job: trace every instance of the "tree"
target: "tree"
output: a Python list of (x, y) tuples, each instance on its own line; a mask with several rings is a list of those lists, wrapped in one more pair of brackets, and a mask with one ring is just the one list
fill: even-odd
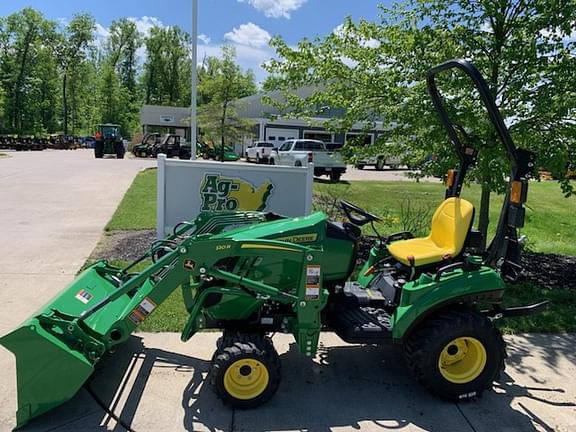
[[(356, 122), (364, 122), (368, 128), (378, 119), (384, 119), (389, 129), (386, 136), (377, 146), (392, 140), (402, 152), (409, 152), (415, 160), (434, 154), (437, 162), (426, 165), (426, 171), (437, 174), (454, 161), (452, 152), (426, 93), (425, 76), (430, 67), (450, 58), (463, 57), (472, 59), (487, 78), (496, 104), (504, 114), (517, 145), (536, 151), (539, 166), (547, 168), (558, 177), (565, 193), (572, 194), (572, 185), (564, 178), (570, 149), (574, 152), (576, 135), (576, 105), (575, 44), (570, 35), (576, 18), (576, 10), (570, 2), (549, 2), (537, 0), (486, 0), (470, 2), (465, 0), (414, 0), (408, 3), (381, 10), (381, 23), (361, 21), (357, 25), (349, 19), (333, 33), (321, 40), (302, 40), (294, 50), (278, 37), (271, 41), (279, 56), (266, 66), (272, 75), (265, 84), (265, 89), (281, 89), (286, 101), (279, 105), (294, 115), (312, 115), (318, 106), (346, 107), (345, 116), (329, 125), (336, 129), (346, 129)], [(503, 191), (507, 164), (491, 127), (479, 110), (467, 82), (457, 75), (447, 75), (441, 81), (440, 86), (450, 104), (450, 112), (481, 148), (479, 165), (472, 173), (472, 178), (482, 182), (482, 196), (478, 228), (487, 236), (490, 191)], [(291, 94), (292, 88), (315, 84), (319, 89), (305, 100)]]
[(189, 54), (190, 38), (188, 34), (178, 27), (164, 27), (166, 28), (155, 27), (151, 30), (150, 35), (145, 41), (148, 55), (144, 67), (144, 72), (142, 80), (145, 93), (145, 103), (149, 104), (153, 103), (163, 105), (190, 105), (190, 85), (191, 63)]
[(121, 124), (124, 135), (136, 129), (138, 111), (138, 91), (136, 79), (138, 68), (136, 52), (142, 43), (142, 38), (134, 22), (127, 19), (123, 19), (113, 22), (110, 28), (110, 35), (105, 46), (105, 54), (100, 66), (100, 75), (101, 121)]
[(233, 47), (225, 46), (222, 49), (222, 58), (210, 58), (205, 63), (208, 69), (200, 73), (202, 77), (198, 89), (206, 104), (200, 107), (199, 124), (208, 134), (220, 138), (221, 151), (224, 152), (226, 141), (231, 141), (238, 138), (239, 134), (247, 128), (247, 124), (238, 117), (233, 102), (239, 98), (253, 94), (257, 91), (252, 71), (243, 72), (235, 62), (235, 51)]
[(19, 12), (11, 15), (2, 21), (0, 44), (3, 55), (0, 59), (1, 83), (5, 93), (5, 118), (4, 122), (7, 130), (21, 134), (33, 132), (37, 129), (42, 129), (42, 107), (46, 99), (41, 98), (44, 94), (43, 89), (51, 83), (42, 80), (41, 77), (49, 79), (54, 66), (53, 62), (42, 62), (43, 59), (51, 60), (46, 54), (47, 48), (43, 41), (52, 39), (55, 29), (55, 23), (45, 20), (42, 15), (30, 8), (26, 8)]
[[(62, 84), (62, 107), (63, 130), (65, 135), (68, 135), (69, 108), (68, 91), (72, 92), (73, 100), (72, 106), (73, 134), (75, 131), (77, 112), (76, 114), (77, 102), (76, 96), (79, 84), (78, 75), (88, 55), (87, 51), (94, 39), (95, 21), (93, 17), (87, 14), (81, 14), (75, 16), (62, 33), (55, 36), (53, 46), (55, 56), (58, 61), (61, 70)], [(73, 80), (69, 80), (71, 75)]]

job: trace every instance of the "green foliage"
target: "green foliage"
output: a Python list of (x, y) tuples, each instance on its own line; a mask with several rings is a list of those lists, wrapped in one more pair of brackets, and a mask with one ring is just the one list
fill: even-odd
[(37, 12), (30, 8), (26, 8), (21, 11), (0, 20), (0, 86), (2, 90), (3, 100), (0, 105), (4, 114), (0, 120), (0, 127), (8, 132), (23, 134), (42, 129), (45, 124), (52, 125), (56, 124), (56, 114), (54, 110), (54, 103), (53, 92), (57, 75), (56, 64), (51, 57), (50, 46), (44, 41), (53, 41), (55, 33), (55, 23), (46, 20)]
[[(489, 0), (478, 2), (463, 0), (409, 0), (404, 4), (397, 4), (388, 9), (382, 6), (380, 22), (346, 20), (338, 29), (323, 39), (303, 40), (294, 48), (276, 36), (271, 42), (278, 56), (265, 66), (271, 74), (265, 85), (265, 90), (280, 90), (285, 98), (279, 102), (269, 101), (291, 116), (315, 116), (319, 107), (340, 107), (346, 110), (343, 118), (333, 120), (328, 126), (335, 130), (348, 130), (357, 122), (371, 129), (377, 121), (382, 120), (387, 132), (379, 138), (371, 152), (378, 152), (390, 143), (397, 148), (397, 154), (405, 155), (409, 164), (417, 166), (428, 160), (422, 167), (426, 173), (441, 174), (456, 164), (455, 155), (427, 94), (425, 77), (430, 67), (452, 58), (470, 58), (486, 77), (496, 103), (504, 115), (518, 146), (536, 151), (539, 165), (559, 177), (563, 191), (568, 195), (573, 190), (565, 175), (570, 155), (574, 156), (576, 145), (576, 76), (573, 72), (576, 58), (576, 42), (571, 35), (576, 13), (573, 2), (545, 2), (538, 0)], [(459, 73), (446, 73), (439, 79), (439, 87), (445, 96), (451, 116), (467, 133), (469, 144), (482, 149), (478, 167), (470, 173), (470, 180), (482, 180), (487, 204), (490, 190), (503, 192), (509, 166), (494, 131), (467, 80)], [(298, 98), (292, 89), (310, 85), (317, 89), (308, 97)], [(483, 232), (488, 214), (488, 206), (484, 204), (480, 210)]]
[(142, 79), (146, 104), (188, 106), (190, 102), (190, 87), (191, 62), (189, 52), (190, 39), (189, 35), (177, 27), (168, 27), (164, 28), (154, 27), (145, 43), (148, 55), (144, 68)]
[(250, 123), (242, 120), (237, 114), (233, 103), (236, 99), (256, 93), (256, 87), (252, 71), (242, 72), (240, 68), (235, 62), (235, 49), (225, 45), (222, 49), (222, 58), (213, 57), (206, 60), (199, 74), (199, 93), (204, 103), (199, 112), (199, 125), (205, 132), (206, 138), (219, 141), (222, 146), (235, 141), (246, 131), (251, 127)]
[[(110, 25), (108, 38), (97, 40), (95, 19), (87, 14), (76, 15), (65, 27), (47, 19), (31, 7), (6, 17), (0, 17), (0, 134), (29, 134), (64, 133), (76, 135), (92, 135), (96, 124), (109, 122), (121, 124), (123, 137), (128, 137), (139, 130), (138, 117), (142, 104), (189, 106), (191, 98), (191, 42), (189, 34), (178, 27), (153, 27), (148, 37), (140, 33), (132, 20), (124, 18), (115, 21)], [(214, 108), (221, 102), (254, 93), (256, 89), (251, 72), (242, 73), (234, 62), (234, 56), (225, 54), (224, 59), (207, 58), (204, 63), (217, 66), (208, 72), (203, 69), (198, 72), (204, 84), (204, 92), (199, 99), (199, 104), (214, 101), (204, 112), (207, 124), (216, 124), (222, 116), (222, 110)], [(233, 140), (246, 125), (237, 118), (233, 109), (228, 108), (224, 127), (211, 129), (217, 136), (223, 128), (227, 140)], [(219, 91), (218, 86), (225, 82), (224, 93)], [(142, 49), (147, 53), (142, 65)]]
[(90, 90), (89, 81), (85, 79), (89, 74), (88, 56), (90, 55), (90, 45), (94, 40), (95, 22), (94, 18), (87, 14), (81, 14), (75, 16), (62, 32), (54, 34), (52, 45), (54, 57), (60, 67), (62, 99), (62, 129), (64, 134), (69, 134), (69, 122), (71, 122), (71, 133), (75, 134), (78, 129), (91, 129), (91, 124), (86, 122), (90, 117), (91, 110), (87, 109), (86, 100)]

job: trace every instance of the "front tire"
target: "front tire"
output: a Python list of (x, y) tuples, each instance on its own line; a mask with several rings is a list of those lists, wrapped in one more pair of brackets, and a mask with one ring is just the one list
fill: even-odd
[(409, 338), (405, 344), (405, 354), (408, 365), (420, 383), (432, 393), (444, 399), (455, 401), (461, 401), (481, 396), (483, 391), (492, 388), (492, 384), (504, 367), (504, 360), (506, 356), (505, 344), (501, 334), (494, 326), (490, 320), (473, 309), (464, 308), (445, 311), (425, 321)]
[(339, 172), (334, 172), (330, 173), (330, 181), (336, 183), (340, 181), (341, 177), (342, 174)]
[(280, 362), (279, 357), (270, 339), (260, 334), (227, 334), (219, 340), (217, 350), (213, 357), (209, 374), (209, 383), (219, 398), (226, 404), (235, 408), (248, 409), (257, 407), (265, 403), (273, 397), (278, 388), (280, 380)]

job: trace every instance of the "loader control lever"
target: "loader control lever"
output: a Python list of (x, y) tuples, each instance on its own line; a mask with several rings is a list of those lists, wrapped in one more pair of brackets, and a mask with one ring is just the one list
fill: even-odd
[(349, 220), (355, 225), (360, 226), (373, 222), (377, 221), (381, 221), (381, 218), (368, 212), (365, 210), (347, 201), (341, 199), (340, 205)]

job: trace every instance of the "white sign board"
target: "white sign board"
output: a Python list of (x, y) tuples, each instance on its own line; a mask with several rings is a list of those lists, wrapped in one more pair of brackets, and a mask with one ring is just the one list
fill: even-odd
[(158, 157), (157, 186), (157, 237), (162, 238), (171, 233), (175, 225), (180, 222), (194, 220), (199, 213), (206, 211), (212, 212), (231, 211), (271, 211), (282, 215), (295, 217), (310, 214), (312, 207), (313, 165), (304, 168), (280, 166), (258, 165), (237, 162), (227, 163), (208, 161), (193, 161), (168, 159), (161, 153)]

